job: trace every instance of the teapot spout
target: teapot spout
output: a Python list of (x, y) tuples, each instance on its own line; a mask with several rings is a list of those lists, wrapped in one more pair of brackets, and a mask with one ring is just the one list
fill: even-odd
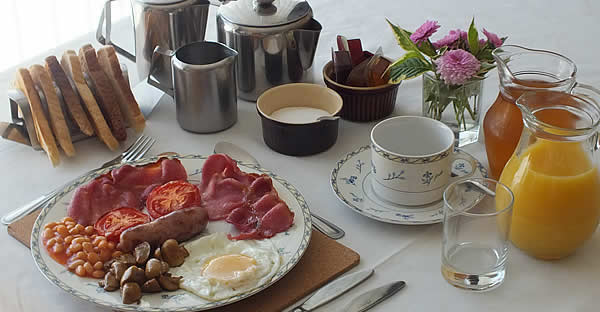
[(309, 69), (312, 65), (316, 52), (319, 36), (322, 29), (322, 25), (317, 21), (315, 19), (311, 19), (308, 23), (301, 28), (293, 30), (292, 32), (302, 67), (305, 70)]

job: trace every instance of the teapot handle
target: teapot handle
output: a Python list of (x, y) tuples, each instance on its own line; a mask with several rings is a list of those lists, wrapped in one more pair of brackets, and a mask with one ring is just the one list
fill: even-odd
[[(135, 63), (137, 58), (132, 54), (117, 45), (110, 40), (112, 22), (111, 24), (111, 2), (117, 0), (106, 0), (100, 18), (96, 34), (97, 41), (104, 45), (112, 45), (118, 53), (124, 56), (130, 60)], [(104, 25), (105, 17), (106, 19), (106, 37), (104, 37), (102, 33), (102, 29)]]

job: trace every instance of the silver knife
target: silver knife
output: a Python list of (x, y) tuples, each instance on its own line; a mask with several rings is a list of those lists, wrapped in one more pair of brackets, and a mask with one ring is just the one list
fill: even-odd
[(390, 297), (397, 292), (403, 288), (407, 284), (403, 281), (398, 281), (365, 292), (352, 300), (342, 311), (347, 312), (362, 312), (366, 311)]
[(346, 275), (331, 282), (320, 289), (301, 305), (293, 309), (292, 312), (306, 312), (311, 311), (324, 304), (338, 297), (370, 277), (374, 273), (374, 269), (360, 271), (352, 274)]

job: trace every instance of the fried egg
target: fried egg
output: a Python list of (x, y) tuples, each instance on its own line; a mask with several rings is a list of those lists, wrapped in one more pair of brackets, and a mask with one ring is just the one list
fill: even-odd
[(185, 245), (190, 254), (181, 266), (170, 270), (171, 274), (184, 277), (180, 282), (181, 288), (209, 301), (217, 301), (245, 293), (270, 282), (278, 270), (281, 264), (281, 258), (275, 246), (268, 240), (248, 240), (230, 241), (225, 233), (215, 233), (200, 238)]

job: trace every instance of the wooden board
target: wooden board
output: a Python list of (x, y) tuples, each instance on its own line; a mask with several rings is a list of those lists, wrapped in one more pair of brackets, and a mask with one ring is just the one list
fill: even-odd
[[(250, 311), (257, 312), (278, 312), (295, 303), (299, 300), (358, 264), (361, 257), (354, 251), (313, 229), (311, 240), (305, 253), (296, 266), (285, 276), (275, 284), (261, 292), (244, 300), (224, 307), (212, 310), (218, 312)], [(7, 229), (9, 234), (28, 247), (30, 246), (30, 238), (33, 225), (40, 211), (38, 211), (23, 218), (9, 225)]]

